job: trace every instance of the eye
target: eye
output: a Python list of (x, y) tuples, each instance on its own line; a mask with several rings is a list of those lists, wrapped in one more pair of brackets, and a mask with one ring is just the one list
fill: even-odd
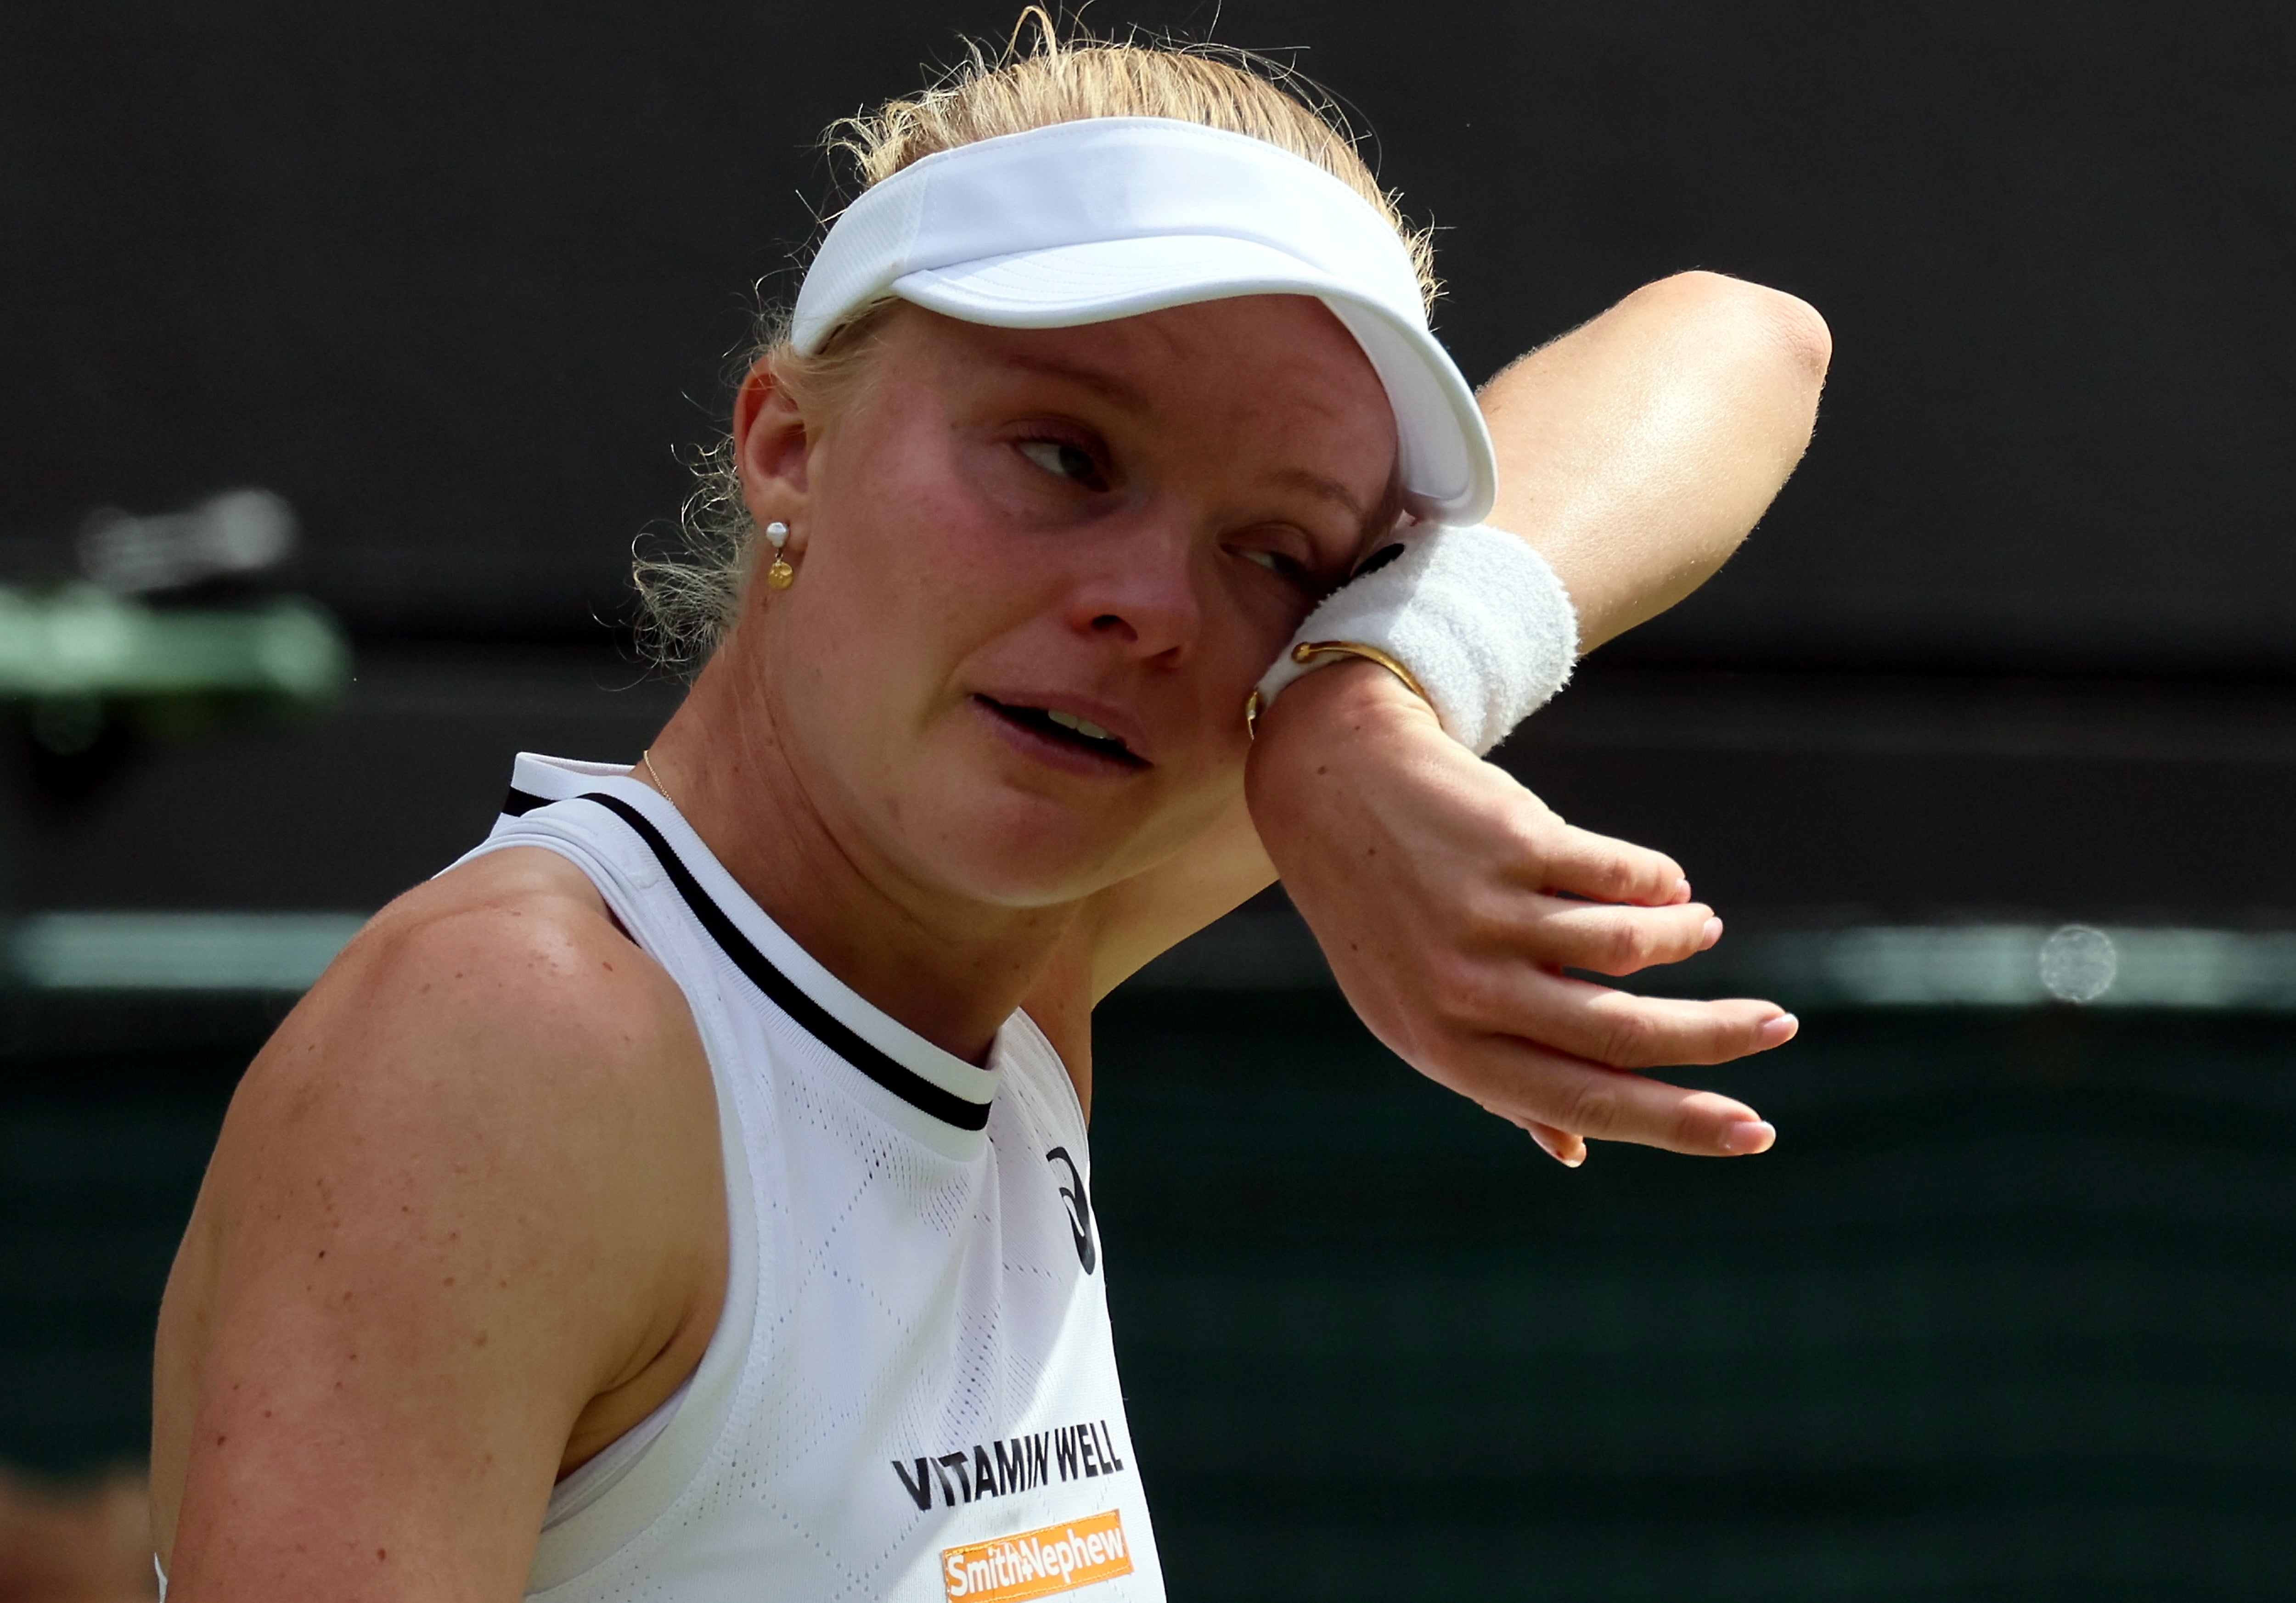
[(1098, 463), (1090, 452), (1066, 441), (1046, 438), (1035, 438), (1020, 441), (1018, 449), (1028, 460), (1047, 472), (1086, 488), (1097, 489), (1105, 487)]
[(1319, 593), (1323, 588), (1310, 563), (1278, 549), (1265, 546), (1242, 549), (1236, 552), (1247, 560), (1269, 571), (1290, 586), (1313, 593)]

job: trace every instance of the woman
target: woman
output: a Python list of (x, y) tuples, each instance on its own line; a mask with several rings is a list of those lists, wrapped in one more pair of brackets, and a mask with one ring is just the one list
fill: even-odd
[(1823, 324), (1788, 299), (1704, 277), (1659, 285), (1508, 372), (1474, 405), (1423, 327), (1424, 256), (1343, 138), (1271, 84), (1199, 55), (1050, 44), (849, 129), (871, 189), (834, 229), (805, 282), (793, 332), (767, 344), (739, 391), (724, 468), (737, 551), (729, 568), (676, 574), (663, 619), (707, 657), (689, 699), (635, 770), (521, 757), (505, 818), (482, 850), (381, 913), (265, 1048), (236, 1098), (168, 1293), (158, 1352), (153, 1498), (161, 1561), (178, 1603), (323, 1597), (458, 1599), (1161, 1596), (1153, 1544), (1113, 1365), (1089, 1190), (1090, 1010), (1125, 974), (1283, 873), (1361, 1013), (1401, 1054), (1577, 1161), (1589, 1134), (1719, 1154), (1761, 1150), (1773, 1137), (1750, 1108), (1622, 1071), (1738, 1056), (1785, 1040), (1794, 1024), (1768, 1003), (1641, 1001), (1562, 976), (1682, 958), (1720, 933), (1665, 857), (1570, 830), (1447, 732), (1407, 663), (1370, 648), (1289, 684), (1246, 731), (1246, 696), (1321, 598), (1387, 559), (1400, 514), (1496, 513), (1545, 552), (1590, 647), (1693, 588), (1749, 529), (1806, 442), (1824, 356)]

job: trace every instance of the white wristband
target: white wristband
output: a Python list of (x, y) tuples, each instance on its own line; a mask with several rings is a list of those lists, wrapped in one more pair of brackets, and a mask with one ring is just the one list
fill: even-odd
[(1450, 736), (1483, 756), (1566, 683), (1578, 655), (1578, 620), (1568, 593), (1550, 565), (1520, 537), (1483, 525), (1402, 530), (1317, 607), (1259, 684), (1257, 707), (1263, 712), (1292, 681), (1338, 658), (1312, 650), (1328, 642), (1370, 647), (1407, 668)]

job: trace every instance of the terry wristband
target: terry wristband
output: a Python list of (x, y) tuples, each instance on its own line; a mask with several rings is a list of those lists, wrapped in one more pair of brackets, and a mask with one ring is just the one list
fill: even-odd
[(1578, 655), (1576, 609), (1557, 574), (1524, 540), (1485, 525), (1402, 530), (1314, 610), (1255, 691), (1255, 710), (1265, 710), (1288, 684), (1316, 667), (1354, 655), (1379, 662), (1431, 703), (1446, 732), (1480, 757), (1564, 685)]

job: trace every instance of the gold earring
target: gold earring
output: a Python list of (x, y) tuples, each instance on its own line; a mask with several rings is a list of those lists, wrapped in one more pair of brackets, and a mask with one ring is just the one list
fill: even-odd
[(784, 549), (790, 532), (787, 524), (775, 519), (767, 525), (764, 532), (774, 546), (775, 555), (766, 574), (766, 582), (772, 590), (785, 591), (791, 587), (796, 577), (796, 571), (784, 554)]

